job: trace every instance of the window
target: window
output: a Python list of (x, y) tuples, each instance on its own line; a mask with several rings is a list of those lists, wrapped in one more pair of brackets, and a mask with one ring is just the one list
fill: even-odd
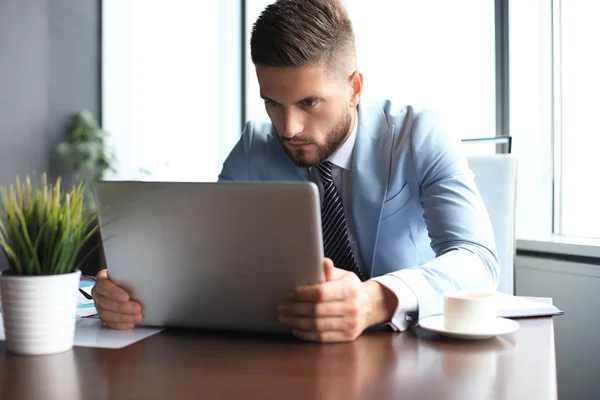
[(516, 221), (515, 225), (517, 238), (534, 238), (551, 235), (552, 231), (553, 202), (552, 197), (553, 177), (552, 164), (552, 87), (552, 11), (550, 1), (511, 1), (509, 9), (509, 60), (510, 88), (509, 92), (510, 114), (510, 132), (513, 137), (513, 152), (518, 159)]
[(118, 172), (113, 178), (127, 180), (194, 181), (216, 181), (224, 159), (239, 137), (241, 118), (241, 36), (239, 28), (241, 19), (239, 2), (214, 0), (198, 1), (174, 0), (104, 0), (103, 5), (103, 125), (111, 134), (111, 141), (119, 161)]
[(254, 66), (251, 59), (250, 52), (250, 42), (252, 27), (254, 23), (264, 9), (270, 4), (274, 3), (274, 0), (247, 0), (245, 12), (246, 39), (245, 47), (247, 56), (245, 66), (245, 79), (246, 83), (245, 92), (245, 112), (246, 120), (263, 120), (267, 122), (268, 118), (263, 101), (260, 97), (260, 92)]
[(560, 125), (555, 137), (557, 142), (556, 151), (562, 151), (557, 156), (557, 167), (560, 168), (558, 190), (554, 193), (557, 198), (556, 233), (571, 236), (600, 238), (600, 214), (597, 210), (600, 205), (600, 180), (597, 175), (600, 170), (600, 129), (598, 125), (597, 115), (600, 109), (600, 49), (597, 42), (600, 37), (600, 26), (597, 21), (600, 17), (600, 2), (585, 0), (558, 1), (559, 6), (554, 9), (561, 16), (553, 21), (561, 25), (556, 28), (560, 35), (554, 39), (560, 41), (559, 48), (555, 55), (560, 66), (555, 84), (561, 86), (556, 92), (560, 104), (555, 111), (560, 114), (556, 120)]
[(428, 0), (345, 0), (346, 5), (353, 22), (356, 38), (359, 68), (365, 73), (365, 95), (381, 98), (389, 98), (401, 104), (410, 104), (420, 108), (432, 108), (440, 112), (444, 118), (447, 129), (461, 138), (488, 137), (496, 135), (495, 104), (495, 34), (494, 0), (460, 0), (450, 1)]
[(594, 172), (600, 171), (600, 159), (596, 154), (600, 144), (600, 133), (597, 128), (595, 115), (600, 108), (600, 52), (596, 43), (600, 28), (596, 23), (600, 13), (600, 3), (583, 0), (556, 1), (510, 2), (510, 99), (511, 133), (514, 139), (514, 152), (519, 158), (518, 178), (517, 237), (527, 239), (546, 238), (552, 234), (574, 237), (600, 238), (600, 214), (594, 211), (600, 202), (600, 193), (594, 183)]
[[(359, 68), (365, 75), (365, 96), (393, 100), (402, 105), (413, 105), (419, 108), (433, 108), (443, 116), (447, 128), (461, 138), (488, 137), (495, 135), (495, 51), (494, 0), (463, 0), (450, 2), (434, 0), (415, 1), (411, 0), (344, 0), (354, 25), (357, 47)], [(249, 58), (246, 65), (247, 73), (247, 119), (267, 119), (263, 103), (260, 99), (253, 67)], [(247, 2), (247, 34), (249, 39), (251, 25), (264, 7), (273, 1), (256, 0)]]

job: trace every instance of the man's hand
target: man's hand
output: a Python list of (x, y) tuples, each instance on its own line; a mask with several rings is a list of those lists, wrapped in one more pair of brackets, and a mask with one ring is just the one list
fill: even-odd
[(341, 269), (335, 268), (332, 261), (326, 257), (324, 263), (326, 283), (299, 287), (289, 294), (287, 299), (279, 305), (279, 320), (284, 324), (292, 328), (294, 335), (301, 339), (322, 342), (341, 342), (354, 340), (368, 327), (386, 322), (390, 320), (397, 306), (396, 296), (388, 289), (374, 281), (362, 282), (354, 273)]
[(142, 321), (141, 307), (138, 303), (130, 301), (128, 293), (123, 289), (115, 285), (108, 277), (108, 271), (105, 269), (99, 271), (96, 277), (96, 282), (92, 290), (92, 296), (100, 319), (110, 328), (122, 330), (128, 330), (133, 328), (135, 324)]

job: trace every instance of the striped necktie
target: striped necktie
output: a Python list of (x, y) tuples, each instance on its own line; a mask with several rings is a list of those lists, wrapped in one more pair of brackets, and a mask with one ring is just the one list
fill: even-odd
[(325, 257), (331, 258), (335, 267), (345, 269), (355, 273), (363, 282), (365, 279), (355, 259), (350, 245), (342, 202), (333, 182), (331, 168), (333, 164), (329, 161), (325, 161), (317, 166), (323, 185), (324, 191), (323, 202), (321, 206), (322, 234), (323, 234), (324, 250)]

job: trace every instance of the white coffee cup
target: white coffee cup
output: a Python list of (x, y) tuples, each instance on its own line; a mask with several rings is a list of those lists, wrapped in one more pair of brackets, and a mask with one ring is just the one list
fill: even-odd
[(472, 292), (461, 291), (457, 292), (450, 292), (444, 293), (444, 326), (446, 330), (456, 332), (483, 332), (487, 330), (497, 317), (497, 304), (498, 298), (494, 293), (484, 292)]

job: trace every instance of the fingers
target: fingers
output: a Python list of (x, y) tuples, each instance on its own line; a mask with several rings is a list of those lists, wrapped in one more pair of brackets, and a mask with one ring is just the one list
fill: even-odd
[(103, 322), (109, 327), (114, 329), (125, 330), (132, 329), (138, 323), (142, 321), (141, 307), (138, 303), (131, 301), (127, 292), (110, 281), (106, 270), (102, 270), (97, 274), (96, 283), (92, 290), (92, 294), (98, 315)]
[(141, 307), (138, 303), (130, 301), (122, 302), (116, 301), (105, 296), (101, 295), (97, 293), (93, 293), (94, 302), (96, 307), (99, 311), (102, 310), (110, 311), (122, 314), (135, 315), (141, 313)]
[(107, 279), (108, 277), (108, 270), (106, 269), (103, 269), (99, 270), (96, 276), (96, 280)]
[(134, 326), (142, 321), (143, 317), (141, 313), (141, 307), (138, 303), (132, 302), (128, 302), (120, 303), (98, 294), (97, 293), (94, 297), (97, 312), (100, 319), (109, 327), (122, 330), (125, 329), (132, 329)]
[(300, 339), (308, 341), (318, 342), (325, 343), (333, 343), (346, 342), (355, 340), (359, 336), (348, 332), (338, 331), (327, 331), (323, 332), (319, 331), (315, 331), (293, 330), (293, 334)]
[(112, 329), (119, 330), (129, 330), (133, 329), (135, 325), (132, 323), (116, 323), (105, 321), (104, 320), (105, 325), (110, 328)]
[(295, 330), (306, 331), (324, 332), (331, 331), (354, 331), (358, 328), (356, 319), (341, 317), (327, 317), (323, 318), (301, 317), (280, 316), (279, 320), (283, 324)]
[(281, 323), (291, 328), (297, 337), (304, 340), (323, 342), (337, 342), (350, 341), (356, 339), (368, 325), (366, 318), (369, 303), (365, 287), (354, 273), (335, 268), (330, 259), (325, 259), (324, 264), (327, 281), (321, 284), (302, 286), (289, 293), (286, 299), (279, 305), (279, 319)]
[[(118, 313), (113, 311), (105, 310), (101, 310), (102, 315), (101, 318), (105, 323), (120, 324), (136, 324), (142, 321), (142, 317), (141, 313), (133, 314)], [(99, 311), (99, 317), (100, 315), (100, 309)]]
[(340, 317), (349, 315), (353, 316), (356, 307), (346, 302), (341, 301), (323, 302), (307, 302), (285, 301), (279, 305), (279, 314), (282, 316), (295, 316), (318, 317)]
[(320, 284), (297, 287), (288, 297), (288, 299), (296, 301), (315, 302), (326, 302), (343, 300), (348, 298), (352, 298), (353, 293), (356, 289), (345, 280), (337, 280)]
[(356, 291), (356, 287), (361, 283), (357, 275), (352, 272), (341, 269), (335, 268), (332, 261), (328, 258), (324, 258), (324, 263), (326, 282), (318, 284), (299, 287), (287, 294), (288, 299), (303, 301), (333, 301), (345, 299), (348, 295), (352, 295)]
[(324, 258), (324, 265), (325, 277), (326, 281), (332, 281), (345, 278), (344, 277), (349, 271), (341, 269), (335, 267), (333, 261), (329, 258)]
[(292, 328), (294, 335), (303, 340), (322, 342), (337, 342), (350, 341), (355, 339), (362, 333), (363, 327), (363, 321), (360, 314), (360, 310), (356, 302), (342, 301), (326, 302), (324, 303), (285, 301), (279, 306), (279, 320), (282, 324)]
[(97, 293), (101, 295), (116, 301), (123, 302), (129, 301), (129, 296), (127, 292), (123, 289), (119, 287), (112, 282), (108, 278), (107, 270), (103, 270), (98, 273), (96, 282), (92, 290), (92, 294)]

